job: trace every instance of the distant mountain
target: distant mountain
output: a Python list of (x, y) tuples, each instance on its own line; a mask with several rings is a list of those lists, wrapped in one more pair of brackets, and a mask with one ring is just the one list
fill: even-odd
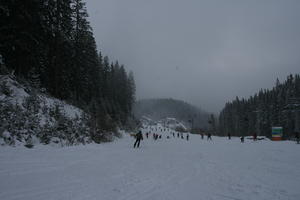
[(190, 127), (193, 125), (193, 128), (206, 128), (209, 116), (209, 114), (205, 111), (204, 111), (197, 107), (180, 100), (170, 99), (145, 99), (137, 101), (133, 108), (134, 114), (136, 118), (140, 119), (146, 116), (153, 120), (157, 121), (168, 118), (175, 118), (178, 120), (183, 122), (185, 126)]

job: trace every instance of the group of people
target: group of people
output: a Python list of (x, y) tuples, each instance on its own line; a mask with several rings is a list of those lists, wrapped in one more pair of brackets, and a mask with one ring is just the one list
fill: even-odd
[[(181, 133), (177, 132), (177, 138), (181, 138), (182, 139), (186, 138), (187, 142), (189, 139), (189, 134), (187, 133), (185, 138), (183, 133)], [(175, 132), (172, 132), (173, 138), (175, 138)]]
[[(155, 140), (163, 138), (161, 137), (163, 136), (155, 133), (153, 133), (153, 139)], [(146, 133), (146, 135), (148, 134), (150, 133)], [(148, 137), (147, 136), (147, 138), (148, 138)]]
[[(139, 148), (140, 144), (140, 141), (143, 140), (143, 136), (142, 131), (139, 131), (135, 136), (136, 139), (134, 144), (134, 148)], [(160, 134), (153, 133), (153, 140), (162, 139), (162, 135)], [(295, 137), (298, 145), (300, 142), (300, 137), (298, 131), (295, 135)], [(177, 132), (177, 138), (185, 139), (183, 133), (181, 133)], [(207, 136), (207, 140), (212, 140), (211, 133), (208, 133)], [(244, 143), (245, 136), (241, 136), (240, 139), (241, 143)], [(256, 141), (257, 139), (257, 135), (255, 132), (253, 135), (253, 140)], [(147, 139), (149, 138), (150, 134), (148, 131), (146, 134), (145, 133)], [(185, 138), (186, 138), (187, 142), (189, 139), (189, 134), (187, 133)], [(229, 132), (227, 135), (229, 140), (231, 139), (231, 135)], [(204, 137), (204, 133), (201, 133), (201, 138), (203, 141)], [(172, 132), (173, 138), (175, 138), (176, 137), (175, 132)], [(160, 129), (162, 132), (162, 130), (166, 131), (166, 129)], [(170, 139), (170, 136), (167, 136), (167, 139)], [(153, 129), (154, 128), (150, 129), (153, 130)], [(156, 129), (157, 131), (157, 128)]]
[[(212, 140), (212, 134), (211, 133), (207, 133), (206, 136), (207, 136), (207, 140)], [(203, 133), (200, 133), (202, 141), (204, 139), (204, 135), (206, 135), (202, 132)]]
[[(139, 131), (138, 132), (138, 133), (134, 135), (135, 139), (136, 139), (134, 143), (134, 148), (139, 148), (141, 140), (145, 139), (144, 138), (141, 130)], [(185, 139), (188, 141), (189, 139), (189, 134), (187, 133), (185, 138), (183, 134), (184, 133), (179, 133), (178, 131), (177, 136), (178, 138)], [(153, 138), (155, 141), (159, 139), (162, 139), (162, 135), (161, 134), (153, 133), (152, 134)], [(146, 132), (145, 135), (148, 140), (149, 136), (150, 138), (151, 132)], [(162, 131), (167, 131), (165, 130), (169, 131), (170, 130), (165, 128), (163, 129), (164, 128), (159, 128), (161, 132)], [(153, 131), (157, 131), (157, 128), (153, 129), (153, 128), (150, 129)], [(170, 133), (172, 134), (175, 139), (175, 132)], [(170, 139), (170, 136), (165, 137), (168, 139)]]

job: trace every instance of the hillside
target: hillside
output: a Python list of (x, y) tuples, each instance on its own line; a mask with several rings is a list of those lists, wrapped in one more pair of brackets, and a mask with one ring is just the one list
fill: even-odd
[(92, 28), (89, 21), (85, 0), (80, 0), (72, 1), (68, 0), (56, 1), (43, 1), (0, 1), (0, 74), (14, 74), (18, 79), (28, 83), (34, 88), (38, 90), (42, 90), (52, 97), (69, 102), (78, 107), (85, 110), (87, 114), (94, 118), (93, 123), (94, 128), (109, 131), (113, 127), (121, 126), (124, 127), (134, 127), (131, 116), (133, 103), (135, 99), (135, 84), (133, 72), (129, 72), (124, 65), (116, 60), (112, 60), (107, 56), (102, 54), (101, 50), (98, 51)]
[(172, 99), (146, 99), (142, 100), (138, 100), (134, 106), (134, 114), (136, 118), (141, 119), (144, 115), (156, 121), (168, 118), (175, 118), (178, 120), (183, 122), (186, 125), (184, 126), (191, 127), (193, 123), (193, 128), (206, 128), (209, 116), (208, 113), (198, 108), (183, 101)]
[(84, 111), (63, 101), (59, 100), (28, 86), (19, 83), (13, 75), (0, 75), (0, 131), (0, 145), (9, 145), (13, 146), (24, 145), (31, 147), (37, 144), (51, 144), (60, 146), (91, 143), (91, 142), (110, 141), (116, 133), (112, 132), (106, 132), (98, 130), (93, 130), (92, 119), (90, 115)]

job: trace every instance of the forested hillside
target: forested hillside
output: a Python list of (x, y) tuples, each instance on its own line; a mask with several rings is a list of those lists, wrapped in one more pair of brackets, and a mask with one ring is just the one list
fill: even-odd
[(230, 132), (233, 135), (251, 135), (256, 132), (259, 135), (271, 136), (271, 126), (282, 126), (284, 129), (284, 137), (288, 138), (294, 135), (296, 115), (296, 111), (300, 109), (300, 78), (299, 74), (288, 76), (286, 82), (280, 83), (277, 79), (276, 86), (270, 90), (261, 90), (256, 94), (247, 99), (240, 99), (237, 97), (234, 101), (227, 103), (225, 107), (221, 112), (219, 118), (219, 122), (220, 134), (225, 135)]
[(146, 99), (135, 102), (137, 103), (134, 106), (134, 113), (137, 119), (143, 116), (147, 116), (154, 120), (158, 120), (163, 119), (169, 117), (175, 118), (178, 120), (185, 122), (185, 124), (191, 127), (193, 123), (193, 128), (207, 128), (208, 118), (209, 120), (209, 114), (202, 110), (198, 108), (183, 101), (171, 99)]
[(47, 93), (59, 99), (64, 100), (82, 109), (91, 115), (91, 122), (95, 129), (104, 130), (116, 125), (125, 126), (131, 119), (132, 106), (135, 99), (135, 87), (134, 78), (132, 73), (127, 73), (124, 66), (117, 62), (119, 61), (111, 62), (107, 56), (103, 56), (97, 49), (91, 26), (87, 18), (88, 14), (83, 0), (29, 0), (23, 1), (15, 0), (5, 1), (0, 2), (0, 69), (1, 74), (15, 74), (17, 78), (21, 83), (28, 84), (39, 92)]

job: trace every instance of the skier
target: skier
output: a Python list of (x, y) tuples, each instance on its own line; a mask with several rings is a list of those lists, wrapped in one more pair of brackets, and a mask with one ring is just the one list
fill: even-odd
[(230, 141), (231, 137), (231, 134), (229, 132), (228, 134), (228, 138)]
[(172, 135), (173, 133), (173, 137), (175, 137), (175, 133), (173, 131)]
[(244, 136), (243, 136), (239, 139), (241, 139), (241, 143), (244, 143)]
[(187, 142), (189, 139), (189, 134), (187, 134), (186, 136)]
[(211, 133), (208, 133), (207, 136), (207, 140), (212, 140), (211, 135)]
[(134, 149), (135, 147), (139, 148), (140, 142), (140, 140), (143, 140), (143, 136), (141, 131), (139, 131), (136, 135), (136, 140), (134, 144)]
[(255, 132), (253, 135), (253, 140), (256, 141), (257, 139), (257, 134)]
[(147, 140), (148, 139), (149, 133), (147, 131), (146, 136)]
[(201, 138), (203, 141), (204, 137), (204, 134), (202, 132), (201, 134)]
[(300, 143), (300, 139), (299, 132), (295, 132), (295, 137), (298, 145)]
[(177, 133), (177, 137), (179, 138), (179, 133)]

